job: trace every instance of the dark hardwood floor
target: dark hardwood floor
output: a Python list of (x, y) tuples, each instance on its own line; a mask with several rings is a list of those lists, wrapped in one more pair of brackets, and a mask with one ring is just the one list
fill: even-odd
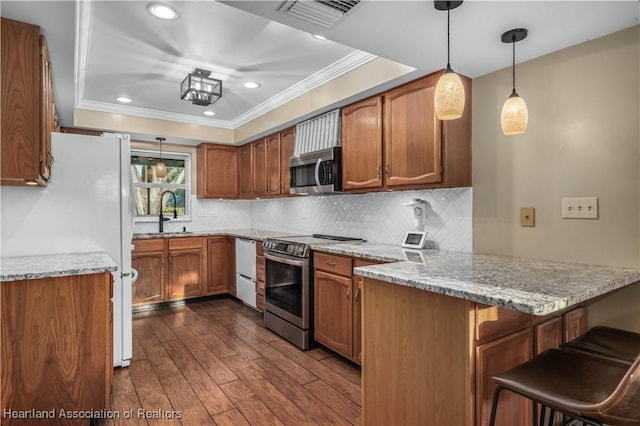
[(221, 298), (175, 307), (135, 313), (133, 323), (134, 351), (130, 368), (116, 368), (111, 409), (121, 417), (107, 420), (101, 424), (180, 425), (352, 425), (360, 424), (361, 415), (360, 372), (358, 368), (320, 348), (302, 351), (263, 327), (261, 315), (231, 298)]

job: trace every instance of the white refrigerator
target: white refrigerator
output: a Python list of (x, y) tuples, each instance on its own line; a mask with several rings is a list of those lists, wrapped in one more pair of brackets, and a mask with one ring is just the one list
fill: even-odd
[(1, 256), (35, 255), (103, 251), (109, 254), (118, 265), (117, 271), (113, 272), (113, 292), (114, 366), (129, 366), (132, 355), (132, 287), (131, 248), (133, 228), (133, 207), (130, 171), (130, 142), (129, 135), (105, 134), (101, 137), (69, 134), (52, 133), (52, 153), (55, 160), (49, 185), (43, 188), (3, 186), (1, 190)]

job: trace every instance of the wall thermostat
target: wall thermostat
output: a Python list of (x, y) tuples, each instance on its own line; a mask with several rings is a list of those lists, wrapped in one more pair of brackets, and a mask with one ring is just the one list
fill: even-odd
[(405, 248), (420, 249), (424, 248), (426, 241), (427, 231), (408, 231), (405, 236), (402, 245)]

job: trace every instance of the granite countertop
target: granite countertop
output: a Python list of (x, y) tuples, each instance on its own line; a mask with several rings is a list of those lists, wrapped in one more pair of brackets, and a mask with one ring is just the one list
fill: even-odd
[[(640, 280), (640, 270), (636, 269), (582, 264), (470, 253), (429, 250), (407, 251), (416, 261), (407, 261), (355, 268), (353, 274), (452, 296), (484, 304), (506, 308), (536, 315), (546, 315), (608, 293)], [(338, 245), (320, 248), (323, 251), (374, 260), (387, 261), (398, 257), (398, 251), (404, 256), (405, 251), (394, 246), (389, 246), (389, 251), (385, 253), (386, 245), (366, 243), (361, 245)]]
[(191, 237), (214, 236), (224, 235), (255, 240), (263, 240), (267, 238), (274, 238), (287, 236), (298, 235), (290, 232), (283, 232), (254, 229), (236, 229), (232, 230), (197, 231), (181, 232), (149, 233), (139, 233), (133, 234), (133, 239), (170, 238)]
[(24, 256), (4, 257), (0, 258), (0, 281), (13, 281), (76, 275), (81, 275), (105, 272), (112, 272), (117, 270), (117, 265), (111, 257), (103, 252), (92, 252), (88, 253), (79, 253), (57, 254)]

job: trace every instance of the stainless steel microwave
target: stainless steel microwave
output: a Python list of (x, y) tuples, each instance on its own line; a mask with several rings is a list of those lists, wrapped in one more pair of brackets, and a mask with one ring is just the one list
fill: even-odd
[(290, 192), (296, 194), (324, 194), (328, 193), (341, 192), (342, 187), (341, 164), (341, 147), (334, 147), (309, 153), (302, 154), (290, 157)]

